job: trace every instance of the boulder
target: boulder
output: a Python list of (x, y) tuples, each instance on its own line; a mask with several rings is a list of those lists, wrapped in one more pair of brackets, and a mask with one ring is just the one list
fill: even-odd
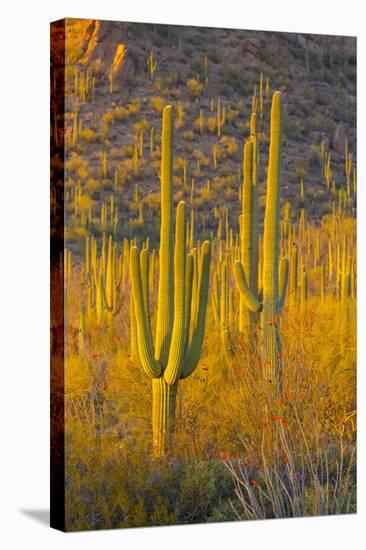
[(345, 154), (345, 150), (346, 138), (347, 136), (345, 127), (343, 123), (339, 123), (336, 127), (333, 138), (332, 142), (332, 146), (334, 150), (341, 154)]

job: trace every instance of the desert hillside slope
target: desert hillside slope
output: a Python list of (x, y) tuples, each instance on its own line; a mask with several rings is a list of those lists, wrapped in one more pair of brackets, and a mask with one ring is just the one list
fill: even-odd
[[(77, 143), (67, 148), (69, 161), (67, 176), (70, 188), (79, 180), (85, 189), (86, 203), (98, 212), (113, 190), (121, 218), (121, 236), (144, 235), (144, 228), (137, 225), (143, 207), (146, 221), (153, 221), (158, 205), (161, 115), (163, 106), (170, 103), (175, 107), (176, 119), (175, 146), (175, 200), (190, 196), (192, 177), (195, 190), (194, 199), (206, 210), (228, 204), (231, 220), (236, 220), (240, 208), (238, 193), (242, 178), (243, 143), (249, 132), (248, 127), (254, 93), (263, 96), (263, 113), (260, 124), (261, 158), (260, 183), (261, 205), (263, 209), (268, 148), (270, 96), (276, 88), (284, 93), (284, 145), (282, 169), (282, 202), (290, 202), (292, 218), (297, 219), (300, 208), (305, 205), (307, 214), (315, 220), (332, 211), (332, 204), (338, 201), (338, 190), (345, 187), (345, 158), (346, 142), (355, 167), (356, 135), (356, 38), (343, 37), (129, 23), (68, 19), (66, 24), (67, 52), (66, 86), (67, 136), (72, 141), (76, 109), (80, 133)], [(333, 187), (333, 194), (327, 191), (324, 165), (330, 153), (331, 172), (329, 185)], [(225, 120), (219, 137), (216, 129), (218, 98)], [(124, 217), (137, 219), (132, 235), (130, 225), (123, 228)], [(209, 229), (216, 228), (213, 217), (202, 224)], [(134, 166), (134, 149), (139, 143), (138, 167)], [(106, 158), (107, 168), (101, 183), (103, 154)], [(208, 197), (199, 191), (208, 185), (212, 187)], [(300, 180), (304, 179), (304, 198), (300, 198)], [(68, 236), (72, 242), (74, 236), (72, 230)], [(154, 70), (149, 74), (150, 59)]]

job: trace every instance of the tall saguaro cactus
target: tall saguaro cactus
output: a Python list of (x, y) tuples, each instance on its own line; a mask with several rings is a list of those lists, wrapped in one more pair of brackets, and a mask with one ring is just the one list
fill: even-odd
[(282, 126), (282, 97), (280, 92), (275, 92), (272, 99), (269, 161), (267, 181), (267, 192), (264, 225), (263, 252), (263, 272), (262, 277), (263, 297), (261, 302), (253, 292), (247, 279), (243, 265), (239, 260), (234, 263), (234, 273), (237, 286), (248, 308), (254, 312), (262, 311), (262, 320), (261, 325), (263, 337), (262, 346), (262, 356), (264, 368), (264, 375), (267, 381), (274, 384), (278, 393), (282, 392), (282, 377), (281, 344), (279, 330), (279, 318), (285, 299), (287, 287), (289, 266), (288, 260), (284, 258), (279, 263), (280, 219), (280, 183), (281, 175), (280, 170)]
[[(242, 189), (242, 215), (240, 216), (241, 260), (247, 282), (250, 289), (255, 296), (257, 295), (258, 285), (258, 202), (257, 179), (258, 166), (257, 149), (258, 146), (256, 134), (256, 114), (254, 113), (251, 118), (251, 138), (247, 140), (244, 146), (244, 160), (243, 167), (244, 177)], [(244, 334), (250, 339), (255, 338), (255, 327), (256, 317), (250, 308), (247, 307), (244, 297), (240, 293), (239, 314), (239, 331)]]
[(153, 449), (155, 457), (161, 457), (168, 451), (174, 422), (176, 397), (179, 380), (188, 377), (197, 367), (203, 342), (208, 296), (210, 256), (210, 244), (208, 240), (202, 244), (198, 272), (197, 300), (192, 301), (193, 265), (193, 254), (186, 254), (186, 208), (183, 200), (177, 206), (174, 244), (173, 230), (172, 172), (173, 164), (173, 122), (171, 106), (166, 106), (163, 112), (161, 177), (161, 226), (160, 239), (158, 305), (155, 347), (149, 325), (149, 314), (144, 297), (141, 264), (137, 247), (132, 247), (130, 258), (131, 277), (137, 327), (138, 352), (142, 366), (148, 376), (152, 378), (152, 395)]

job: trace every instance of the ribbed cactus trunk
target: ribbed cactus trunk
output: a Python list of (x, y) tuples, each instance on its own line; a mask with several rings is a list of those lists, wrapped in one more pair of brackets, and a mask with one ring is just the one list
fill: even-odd
[(153, 437), (153, 448), (154, 456), (158, 458), (163, 456), (167, 453), (171, 446), (171, 438), (174, 426), (176, 403), (176, 399), (178, 386), (178, 382), (172, 386), (166, 383), (163, 377), (152, 379), (152, 415)]
[(173, 321), (173, 297), (172, 293), (173, 285), (173, 215), (172, 188), (173, 152), (173, 120), (171, 108), (166, 108), (163, 113), (162, 136), (161, 184), (161, 223), (160, 238), (159, 261), (160, 265), (159, 274), (158, 299), (157, 326), (155, 342), (155, 359), (165, 365), (167, 364)]
[(275, 92), (273, 96), (271, 114), (269, 162), (267, 180), (267, 187), (266, 208), (264, 222), (263, 255), (263, 311), (262, 316), (264, 373), (267, 380), (274, 384), (281, 390), (282, 384), (281, 353), (281, 347), (278, 322), (279, 290), (279, 248), (280, 226), (280, 196), (282, 121), (282, 100), (281, 93)]
[[(258, 288), (258, 194), (257, 181), (259, 164), (258, 163), (258, 153), (257, 120), (256, 113), (252, 113), (250, 123), (250, 139), (244, 144), (243, 180), (242, 193), (241, 191), (242, 213), (240, 220), (241, 250), (240, 255), (247, 283), (254, 296), (257, 296)], [(256, 337), (257, 314), (252, 311), (246, 304), (244, 296), (240, 293), (239, 304), (239, 331), (250, 341)]]
[[(250, 289), (253, 289), (253, 275), (252, 252), (253, 238), (252, 240), (253, 228), (253, 199), (252, 178), (253, 146), (251, 141), (246, 141), (244, 148), (244, 178), (242, 190), (242, 214), (240, 218), (241, 250), (241, 259), (246, 279)], [(252, 330), (251, 329), (253, 321), (253, 313), (248, 308), (242, 295), (240, 295), (239, 310), (239, 328), (240, 332), (250, 339)]]
[(256, 296), (258, 292), (258, 274), (259, 268), (258, 264), (259, 258), (258, 248), (259, 242), (259, 225), (258, 202), (258, 185), (259, 163), (259, 142), (257, 134), (257, 117), (256, 113), (252, 113), (251, 117), (250, 126), (251, 140), (253, 145), (252, 164), (252, 215), (253, 219), (252, 226), (252, 268), (253, 290)]
[[(161, 189), (161, 222), (159, 260), (160, 266), (159, 275), (157, 323), (155, 346), (155, 357), (165, 368), (168, 362), (171, 337), (172, 336), (174, 307), (173, 300), (173, 211), (172, 188), (173, 153), (173, 122), (172, 109), (164, 109), (162, 131)], [(163, 376), (152, 380), (152, 413), (153, 435), (153, 452), (155, 457), (162, 457), (167, 453), (170, 447), (170, 441), (175, 415), (177, 388), (177, 382), (173, 387), (168, 385)]]
[[(186, 219), (185, 204), (182, 200), (176, 209), (175, 244), (173, 237), (172, 174), (173, 162), (173, 122), (171, 106), (166, 106), (163, 115), (161, 178), (161, 225), (159, 259), (159, 279), (157, 325), (154, 349), (150, 325), (148, 295), (148, 249), (143, 249), (139, 258), (137, 247), (131, 247), (130, 268), (137, 329), (138, 354), (143, 368), (148, 376), (152, 377), (152, 402), (153, 452), (155, 457), (159, 458), (169, 452), (172, 432), (174, 427), (177, 391), (179, 380), (188, 377), (197, 367), (203, 342), (208, 296), (210, 253), (210, 244), (207, 240), (202, 247), (200, 253), (186, 254)], [(193, 301), (192, 283), (197, 276), (197, 285)]]

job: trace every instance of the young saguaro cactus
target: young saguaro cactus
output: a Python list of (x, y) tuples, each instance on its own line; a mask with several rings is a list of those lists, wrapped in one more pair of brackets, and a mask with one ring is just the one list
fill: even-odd
[(147, 69), (149, 74), (150, 80), (153, 80), (157, 66), (157, 62), (158, 61), (154, 60), (154, 55), (152, 49), (147, 60)]
[(210, 257), (210, 242), (205, 240), (201, 248), (197, 295), (196, 301), (192, 301), (193, 263), (193, 255), (186, 252), (186, 209), (184, 201), (179, 202), (176, 213), (175, 244), (173, 234), (172, 171), (173, 165), (173, 122), (171, 106), (166, 106), (163, 112), (161, 175), (161, 221), (159, 263), (159, 279), (157, 321), (155, 340), (155, 347), (149, 324), (148, 312), (145, 304), (140, 260), (137, 247), (131, 247), (130, 261), (131, 277), (137, 327), (137, 336), (139, 357), (143, 368), (147, 375), (152, 378), (152, 394), (153, 452), (156, 457), (164, 456), (168, 452), (175, 415), (175, 404), (179, 380), (188, 377), (196, 369), (200, 356), (204, 335), (208, 296)]
[(222, 342), (225, 354), (230, 355), (230, 330), (232, 326), (233, 308), (233, 296), (232, 289), (229, 288), (227, 259), (224, 260), (219, 262), (217, 271), (214, 275), (212, 299), (213, 311), (216, 324), (219, 329)]
[(261, 325), (263, 337), (262, 346), (262, 354), (264, 369), (264, 376), (266, 380), (275, 385), (277, 393), (282, 393), (282, 377), (281, 344), (279, 330), (279, 318), (285, 299), (287, 287), (289, 266), (288, 261), (285, 257), (279, 263), (280, 217), (280, 182), (281, 176), (280, 171), (282, 124), (282, 95), (278, 91), (273, 94), (271, 114), (271, 126), (266, 205), (264, 224), (263, 253), (263, 272), (262, 276), (263, 298), (259, 300), (248, 284), (243, 266), (239, 260), (234, 263), (234, 272), (236, 283), (245, 300), (247, 307), (254, 312), (262, 311), (262, 321)]

